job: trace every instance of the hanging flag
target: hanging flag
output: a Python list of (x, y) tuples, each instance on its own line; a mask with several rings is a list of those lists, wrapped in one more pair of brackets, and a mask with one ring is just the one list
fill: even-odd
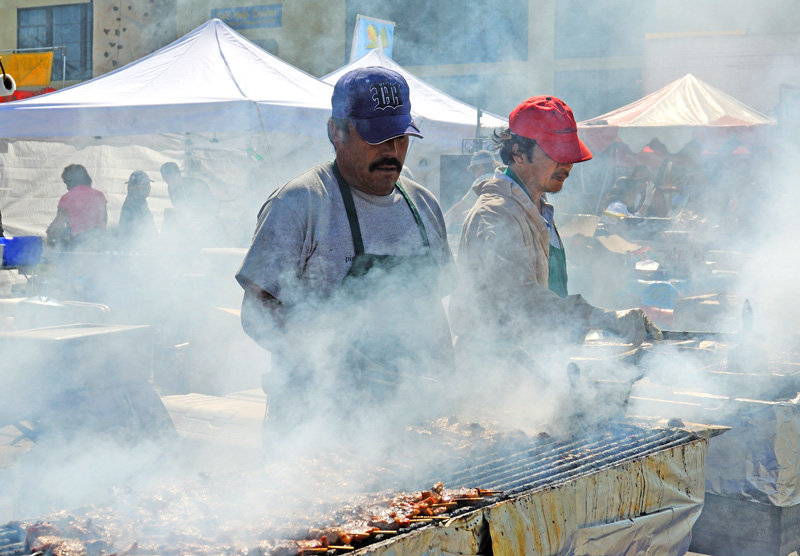
[(357, 17), (351, 51), (350, 62), (357, 60), (372, 50), (379, 49), (390, 58), (392, 58), (392, 50), (395, 22), (382, 20), (365, 16), (359, 14)]
[(7, 74), (12, 75), (16, 83), (17, 88), (26, 87), (48, 87), (51, 82), (53, 51), (41, 53), (26, 53), (4, 54), (2, 57), (3, 66)]
[[(0, 97), (0, 103), (9, 102), (29, 98), (56, 91), (57, 90), (50, 87), (46, 87), (36, 91), (30, 91), (16, 90), (13, 94), (8, 96)], [(0, 152), (4, 152), (1, 149)]]

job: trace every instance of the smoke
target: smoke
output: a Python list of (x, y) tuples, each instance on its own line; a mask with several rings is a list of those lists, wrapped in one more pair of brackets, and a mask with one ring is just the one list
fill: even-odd
[[(336, 505), (359, 491), (421, 487), (417, 481), (461, 453), (421, 423), (446, 415), (490, 424), (501, 432), (521, 428), (525, 433), (576, 434), (624, 413), (630, 385), (645, 368), (648, 376), (634, 390), (633, 414), (690, 419), (707, 415), (692, 407), (664, 404), (668, 391), (687, 389), (717, 400), (723, 368), (712, 366), (729, 355), (725, 347), (711, 343), (689, 348), (662, 345), (635, 367), (620, 339), (593, 337), (584, 345), (574, 344), (565, 329), (537, 330), (533, 341), (498, 359), (499, 344), (493, 343), (466, 365), (460, 360), (455, 370), (442, 370), (440, 361), (416, 354), (396, 353), (397, 374), (379, 368), (353, 376), (347, 372), (376, 354), (394, 353), (407, 341), (423, 346), (430, 338), (411, 323), (393, 321), (400, 308), (419, 301), (396, 293), (420, 278), (411, 273), (385, 288), (377, 300), (383, 320), (374, 326), (408, 333), (393, 343), (375, 344), (351, 326), (369, 306), (359, 291), (338, 294), (324, 307), (315, 302), (306, 303), (276, 351), (267, 386), (289, 379), (280, 373), (288, 361), (303, 361), (302, 385), (278, 384), (294, 393), (293, 386), (303, 386), (303, 399), (268, 394), (273, 424), (282, 403), (293, 420), (270, 436), (266, 453), (256, 446), (221, 447), (145, 432), (130, 441), (102, 419), (116, 408), (108, 399), (137, 406), (130, 398), (91, 388), (81, 400), (62, 381), (78, 369), (93, 369), (102, 376), (115, 364), (102, 346), (72, 362), (42, 362), (39, 352), (0, 351), (4, 377), (20, 389), (5, 388), (4, 408), (23, 391), (26, 413), (19, 427), (43, 418), (52, 434), (16, 442), (21, 455), (0, 473), (0, 521), (34, 518), (53, 511), (93, 504), (111, 508), (132, 522), (144, 511), (152, 521), (139, 538), (197, 527), (210, 538), (226, 523), (247, 523), (256, 538), (261, 525), (287, 522), (315, 503)], [(187, 174), (205, 179), (220, 202), (220, 217), (230, 242), (215, 252), (187, 247), (138, 255), (121, 264), (113, 254), (71, 264), (52, 259), (59, 272), (35, 277), (20, 294), (66, 303), (73, 297), (111, 307), (105, 323), (150, 324), (157, 339), (151, 344), (155, 387), (163, 395), (191, 392), (222, 395), (241, 389), (259, 389), (270, 356), (242, 334), (237, 314), (219, 310), (239, 307), (241, 291), (232, 279), (254, 227), (258, 208), (275, 188), (306, 168), (331, 157), (330, 145), (305, 138), (299, 128), (297, 136), (275, 135), (275, 140), (245, 144), (241, 136), (205, 135), (126, 138), (131, 145), (9, 143), (2, 200), (7, 234), (39, 234), (50, 221), (64, 188), (58, 177), (66, 163), (83, 163), (109, 200), (109, 227), (117, 223), (129, 172), (142, 168), (155, 180), (148, 203), (162, 232), (165, 210), (172, 207), (158, 170), (163, 162), (177, 161)], [(571, 289), (599, 307), (622, 309), (642, 304), (635, 285), (623, 279), (636, 261), (653, 256), (674, 278), (680, 297), (714, 296), (683, 321), (685, 328), (732, 332), (741, 329), (741, 301), (749, 298), (754, 310), (754, 332), (773, 353), (796, 339), (798, 255), (794, 242), (798, 196), (791, 157), (759, 153), (698, 156), (702, 182), (688, 183), (692, 195), (667, 243), (640, 254), (612, 251), (597, 243), (567, 249)], [(409, 23), (398, 31), (398, 63), (422, 66), (420, 50), (443, 56), (456, 52), (467, 64), (476, 52), (488, 52), (499, 61), (524, 59), (528, 15), (498, 27), (493, 17), (518, 6), (510, 2), (465, 15), (420, 13), (420, 21), (447, 22), (448, 39)], [(450, 75), (430, 77), (432, 82), (454, 95), (503, 115), (522, 99), (554, 88), (538, 82), (535, 91), (517, 75), (499, 75), (497, 82)], [(593, 117), (601, 106), (588, 102), (595, 89), (566, 78), (557, 93), (571, 103), (579, 116)], [(54, 321), (30, 307), (9, 315), (48, 324), (75, 322), (74, 313), (93, 309), (62, 304)], [(348, 9), (396, 21), (405, 7), (374, 11), (387, 3), (348, 3)], [(575, 169), (562, 194), (550, 199), (559, 210), (559, 225), (584, 170)], [(620, 95), (603, 98), (603, 109), (623, 105), (640, 85), (631, 85)], [(45, 418), (70, 403), (81, 410), (63, 423)], [(742, 21), (725, 19), (719, 28), (739, 28)], [(283, 57), (303, 61), (302, 48)], [(648, 243), (642, 230), (630, 243)], [(709, 249), (718, 253), (714, 262), (704, 258)], [(506, 30), (503, 40), (494, 39), (498, 28)], [(97, 415), (84, 414), (85, 407), (96, 407)], [(128, 414), (125, 430), (139, 413)], [(211, 228), (203, 238), (222, 234)], [(514, 86), (497, 87), (504, 78)], [(29, 196), (31, 184), (42, 186)]]

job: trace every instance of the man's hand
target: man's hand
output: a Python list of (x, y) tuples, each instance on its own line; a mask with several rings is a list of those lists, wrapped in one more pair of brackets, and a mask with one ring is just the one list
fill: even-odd
[(590, 324), (591, 328), (601, 328), (613, 332), (622, 337), (628, 342), (638, 346), (649, 337), (656, 340), (663, 340), (663, 335), (660, 330), (641, 309), (631, 309), (619, 311), (613, 311), (597, 308), (591, 313)]
[(241, 321), (244, 332), (253, 339), (262, 347), (269, 351), (275, 351), (280, 346), (285, 330), (286, 316), (281, 302), (252, 282), (248, 282), (245, 288), (241, 311)]

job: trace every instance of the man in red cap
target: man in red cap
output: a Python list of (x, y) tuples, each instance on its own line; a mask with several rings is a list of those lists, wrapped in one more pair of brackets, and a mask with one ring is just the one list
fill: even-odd
[(467, 346), (473, 341), (491, 349), (493, 358), (503, 352), (503, 342), (513, 352), (532, 339), (539, 345), (547, 334), (553, 334), (553, 341), (564, 337), (564, 333), (580, 339), (591, 329), (607, 329), (638, 345), (648, 336), (659, 337), (661, 333), (640, 309), (613, 311), (593, 307), (580, 295), (568, 294), (565, 252), (554, 221), (554, 209), (547, 201), (547, 195), (560, 192), (574, 164), (591, 159), (592, 154), (580, 139), (572, 110), (561, 100), (551, 95), (528, 98), (511, 112), (508, 127), (495, 136), (495, 147), (507, 168), (495, 172), (494, 178), (481, 183), (478, 188), (479, 198), (465, 220), (461, 235), (457, 261), (463, 283), (451, 300), (451, 316), (454, 332)]

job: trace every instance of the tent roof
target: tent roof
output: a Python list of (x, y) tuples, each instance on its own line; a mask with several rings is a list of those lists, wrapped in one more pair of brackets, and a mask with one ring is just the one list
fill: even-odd
[[(474, 138), (477, 121), (477, 108), (454, 98), (418, 78), (399, 65), (379, 50), (372, 50), (361, 58), (321, 78), (333, 86), (342, 75), (352, 70), (363, 67), (378, 66), (393, 70), (401, 74), (409, 84), (412, 107), (412, 113), (426, 140), (435, 141), (453, 141), (453, 137)], [(507, 125), (507, 119), (484, 111), (481, 115), (481, 127), (487, 130), (501, 127)]]
[(675, 152), (693, 138), (701, 141), (722, 142), (732, 134), (745, 141), (755, 128), (765, 128), (772, 122), (767, 116), (751, 108), (729, 95), (688, 74), (663, 88), (630, 104), (578, 124), (581, 136), (591, 149), (601, 151), (618, 138), (635, 151), (639, 151), (653, 139), (657, 138), (664, 143), (671, 152)]
[(0, 137), (35, 137), (119, 135), (198, 131), (234, 131), (266, 128), (299, 133), (297, 127), (310, 124), (314, 135), (325, 135), (324, 123), (330, 113), (331, 86), (281, 60), (251, 43), (218, 19), (212, 19), (166, 47), (114, 71), (86, 82), (49, 94), (0, 106)]

